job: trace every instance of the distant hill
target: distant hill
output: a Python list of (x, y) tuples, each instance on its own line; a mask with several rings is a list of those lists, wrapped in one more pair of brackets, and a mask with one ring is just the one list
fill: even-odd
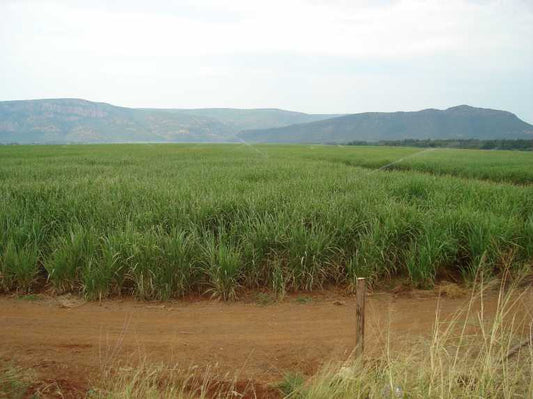
[(135, 142), (145, 141), (154, 142), (213, 142), (236, 141), (235, 135), (242, 130), (270, 127), (280, 127), (292, 124), (310, 122), (332, 117), (338, 115), (317, 115), (274, 109), (229, 109), (224, 108), (210, 109), (138, 109), (121, 107), (78, 99), (49, 99), (45, 100), (10, 101), (0, 102), (0, 143), (62, 143)]
[(444, 110), (428, 109), (416, 112), (405, 112), (383, 113), (374, 112), (346, 115), (308, 123), (301, 123), (285, 127), (250, 130), (239, 133), (239, 137), (244, 140), (254, 142), (307, 143), (344, 143), (356, 141), (369, 141), (417, 139), (533, 139), (533, 126), (521, 120), (515, 115), (509, 112), (461, 105)]
[(128, 108), (78, 99), (51, 99), (45, 100), (10, 101), (0, 102), (0, 143), (68, 143), (129, 142), (227, 142), (243, 140), (253, 142), (308, 143), (344, 143), (356, 141), (372, 141), (418, 139), (533, 139), (533, 127), (509, 112), (478, 108), (463, 105), (443, 110), (429, 109), (417, 112), (365, 113), (348, 115), (308, 114), (277, 109), (242, 109), (220, 108), (192, 109), (170, 109)]

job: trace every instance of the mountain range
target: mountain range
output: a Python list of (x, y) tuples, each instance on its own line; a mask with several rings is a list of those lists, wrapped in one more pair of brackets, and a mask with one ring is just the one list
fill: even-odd
[(43, 100), (0, 101), (0, 143), (77, 143), (152, 142), (230, 142), (241, 141), (275, 143), (344, 143), (352, 141), (377, 141), (381, 140), (470, 138), (481, 139), (533, 139), (533, 126), (521, 120), (510, 112), (479, 108), (463, 105), (442, 110), (430, 109), (414, 112), (398, 112), (388, 113), (376, 112), (344, 115), (334, 114), (310, 114), (274, 109), (234, 109), (230, 108), (172, 109), (129, 108), (78, 99), (49, 99)]

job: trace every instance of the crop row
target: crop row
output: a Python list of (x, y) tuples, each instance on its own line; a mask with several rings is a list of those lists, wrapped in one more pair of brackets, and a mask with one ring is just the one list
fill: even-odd
[(439, 278), (470, 280), (481, 270), (488, 276), (509, 267), (515, 270), (530, 266), (533, 258), (533, 188), (408, 171), (371, 170), (322, 159), (331, 152), (309, 156), (288, 156), (286, 152), (297, 153), (297, 148), (268, 146), (252, 149), (245, 146), (129, 146), (23, 147), (5, 150), (0, 172), (0, 289), (6, 291), (31, 291), (49, 287), (58, 293), (79, 292), (93, 299), (117, 294), (162, 299), (194, 293), (206, 293), (226, 299), (236, 297), (240, 288), (267, 289), (280, 293), (292, 290), (313, 290), (329, 284), (351, 285), (356, 277), (364, 276), (377, 281), (400, 275), (416, 286), (429, 287)]

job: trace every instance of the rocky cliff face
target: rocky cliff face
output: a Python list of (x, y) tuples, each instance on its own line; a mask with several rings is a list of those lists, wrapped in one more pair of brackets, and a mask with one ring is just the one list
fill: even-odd
[(54, 143), (77, 142), (123, 142), (142, 141), (165, 142), (218, 142), (235, 140), (235, 134), (244, 129), (251, 128), (284, 126), (295, 123), (324, 119), (335, 115), (315, 115), (272, 109), (243, 110), (239, 109), (134, 109), (76, 99), (52, 99), (48, 100), (13, 101), (0, 102), (0, 143)]

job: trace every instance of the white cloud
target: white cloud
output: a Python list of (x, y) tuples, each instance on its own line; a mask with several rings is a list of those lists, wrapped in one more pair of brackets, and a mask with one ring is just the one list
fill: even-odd
[[(377, 7), (365, 2), (318, 3), (294, 0), (272, 0), (268, 2), (234, 0), (221, 2), (197, 1), (193, 3), (183, 2), (174, 7), (160, 7), (161, 2), (150, 2), (150, 7), (121, 2), (109, 8), (104, 3), (84, 2), (7, 2), (2, 8), (3, 35), (12, 39), (11, 46), (24, 47), (40, 46), (53, 51), (71, 51), (94, 55), (120, 55), (168, 56), (285, 52), (319, 55), (337, 55), (359, 57), (407, 57), (415, 55), (430, 55), (450, 52), (464, 54), (473, 52), (483, 54), (518, 46), (533, 36), (533, 14), (526, 3), (491, 2), (479, 4), (453, 0), (433, 2), (429, 1), (403, 1)], [(231, 17), (216, 19), (217, 13)]]
[[(329, 105), (320, 103), (325, 94), (344, 112), (356, 104), (346, 90), (355, 87), (376, 92), (393, 93), (398, 100), (384, 99), (382, 109), (406, 100), (394, 88), (426, 82), (427, 90), (418, 95), (420, 99), (433, 98), (434, 92), (449, 96), (449, 87), (463, 82), (463, 97), (477, 99), (470, 94), (481, 90), (468, 86), (468, 79), (483, 77), (487, 88), (494, 88), (494, 99), (508, 83), (511, 73), (521, 80), (516, 100), (508, 101), (517, 110), (533, 109), (533, 100), (526, 94), (528, 88), (533, 89), (533, 8), (530, 1), (461, 1), (457, 0), (437, 1), (320, 1), (288, 0), (254, 1), (238, 0), (210, 1), (204, 0), (169, 2), (160, 0), (74, 1), (0, 1), (0, 74), (0, 99), (62, 95), (91, 96), (128, 105), (147, 105), (186, 106), (188, 97), (191, 106), (227, 105), (250, 106), (281, 106), (284, 98), (293, 98), (289, 108), (332, 111)], [(285, 80), (287, 76), (296, 81), (319, 82), (313, 105), (291, 92), (297, 88)], [(310, 58), (331, 60), (331, 62), (302, 64)], [(225, 93), (209, 93), (206, 81)], [(265, 62), (263, 66), (249, 61), (251, 57)], [(281, 58), (290, 61), (281, 68), (277, 67)], [(431, 81), (431, 75), (440, 77), (441, 85)], [(460, 89), (449, 101), (460, 100)], [(375, 87), (383, 81), (394, 87)], [(252, 86), (266, 96), (259, 99)], [(342, 69), (339, 65), (343, 62), (354, 67)], [(374, 70), (376, 78), (369, 79), (368, 73)], [(290, 84), (279, 87), (279, 80)], [(165, 90), (154, 85), (165, 84)], [(407, 105), (421, 102), (409, 100)], [(339, 86), (326, 87), (328, 82)], [(158, 104), (148, 104), (156, 98)]]

